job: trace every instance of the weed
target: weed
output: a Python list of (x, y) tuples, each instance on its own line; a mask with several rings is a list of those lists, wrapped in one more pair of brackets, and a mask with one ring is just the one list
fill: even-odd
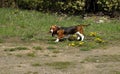
[(7, 48), (3, 51), (11, 51), (22, 50), (30, 50), (28, 48), (24, 47), (17, 47), (13, 48)]
[(89, 47), (82, 47), (84, 48), (80, 48), (80, 50), (84, 51), (88, 51), (92, 49)]
[(29, 72), (23, 73), (26, 74), (40, 74), (37, 72), (27, 71)]
[(43, 49), (39, 46), (32, 47), (36, 50), (41, 50)]
[(37, 67), (42, 65), (39, 63), (33, 63), (32, 66)]
[(56, 69), (65, 69), (71, 66), (72, 65), (74, 64), (70, 62), (53, 62), (51, 63), (45, 63), (45, 65), (53, 67)]
[(54, 52), (52, 53), (60, 53), (60, 51), (56, 49), (52, 51)]
[(37, 72), (33, 72), (33, 74), (40, 74)]
[(52, 57), (57, 57), (57, 55), (52, 55)]
[(28, 48), (24, 47), (18, 47), (15, 49), (20, 50), (30, 50)]
[(48, 46), (47, 49), (51, 50), (56, 49), (54, 46)]
[(0, 43), (3, 43), (4, 42), (3, 39), (0, 38)]
[(97, 33), (95, 32), (90, 32), (89, 36), (94, 37), (98, 36), (97, 35)]
[(120, 74), (120, 71), (114, 71), (115, 74)]
[(13, 48), (8, 48), (4, 49), (4, 51), (15, 51), (17, 49)]
[(15, 55), (18, 57), (22, 57), (22, 55), (20, 54)]
[(99, 63), (108, 62), (119, 62), (120, 61), (120, 57), (119, 59), (120, 55), (102, 55), (100, 56), (90, 56), (84, 59), (84, 61), (89, 62), (95, 62)]
[(104, 43), (105, 41), (100, 38), (95, 38), (95, 42), (100, 43)]
[(48, 44), (57, 44), (57, 43), (53, 41), (49, 41)]
[(30, 53), (28, 53), (27, 56), (31, 57), (35, 57), (36, 56), (34, 52)]
[(8, 56), (9, 54), (9, 56), (13, 54), (11, 53), (7, 53)]
[(44, 54), (44, 56), (49, 57), (49, 54)]

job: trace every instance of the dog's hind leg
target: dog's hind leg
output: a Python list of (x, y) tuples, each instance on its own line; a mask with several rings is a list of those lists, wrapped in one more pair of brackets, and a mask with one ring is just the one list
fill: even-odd
[(77, 40), (80, 40), (80, 37), (82, 42), (84, 39), (84, 35), (79, 32), (76, 32), (77, 36), (78, 34)]

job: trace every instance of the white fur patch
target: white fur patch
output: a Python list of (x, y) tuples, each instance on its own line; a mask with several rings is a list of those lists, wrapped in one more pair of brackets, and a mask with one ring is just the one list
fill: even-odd
[(55, 42), (59, 42), (59, 41), (58, 37), (55, 41)]
[(50, 32), (53, 33), (53, 29), (51, 29)]
[(80, 40), (80, 37), (78, 35), (77, 40)]
[(81, 41), (85, 40), (84, 39), (84, 35), (79, 32), (76, 32), (76, 34), (80, 37), (76, 38), (79, 40), (81, 36)]

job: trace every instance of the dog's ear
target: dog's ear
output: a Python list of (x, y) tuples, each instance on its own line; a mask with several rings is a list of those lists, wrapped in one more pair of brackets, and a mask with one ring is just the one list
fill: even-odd
[(50, 27), (57, 27), (57, 25), (55, 24)]

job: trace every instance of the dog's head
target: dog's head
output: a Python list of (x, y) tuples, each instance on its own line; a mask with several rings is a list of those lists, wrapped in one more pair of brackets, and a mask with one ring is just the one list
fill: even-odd
[(59, 27), (55, 25), (52, 25), (50, 28), (49, 34), (50, 33), (52, 33), (52, 36), (55, 36), (53, 35), (58, 33), (57, 32), (59, 29)]
[(52, 33), (56, 31), (57, 31), (57, 26), (56, 25), (52, 25), (50, 28), (50, 31), (48, 32)]

